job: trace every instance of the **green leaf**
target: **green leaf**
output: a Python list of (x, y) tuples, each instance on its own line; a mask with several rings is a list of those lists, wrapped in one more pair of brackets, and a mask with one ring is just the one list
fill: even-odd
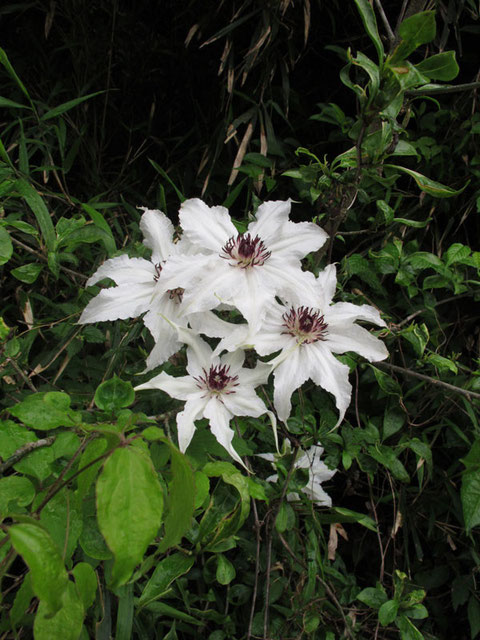
[(395, 478), (403, 482), (409, 482), (410, 478), (404, 466), (396, 456), (393, 450), (388, 445), (377, 445), (368, 447), (368, 452), (370, 456), (390, 470)]
[(415, 65), (416, 69), (430, 80), (434, 80), (449, 81), (454, 79), (459, 73), (459, 67), (456, 61), (455, 55), (455, 51), (447, 51), (432, 56)]
[(114, 237), (110, 227), (106, 221), (103, 215), (91, 206), (91, 205), (84, 203), (80, 204), (84, 210), (91, 218), (97, 227), (103, 230), (107, 234), (101, 238), (101, 239), (109, 256), (111, 256), (116, 250), (116, 245)]
[(402, 615), (394, 621), (401, 633), (401, 640), (425, 640), (423, 635), (413, 624), (407, 617)]
[(420, 189), (433, 197), (444, 198), (455, 196), (460, 194), (469, 185), (469, 180), (460, 190), (455, 190), (440, 183), (432, 180), (417, 172), (399, 165), (395, 165), (385, 164), (384, 166), (398, 170), (411, 176), (415, 181)]
[(9, 504), (12, 503), (12, 508), (24, 507), (31, 503), (35, 495), (35, 489), (33, 485), (27, 478), (15, 475), (11, 475), (6, 477), (0, 478), (0, 518), (5, 517), (13, 511), (9, 511)]
[(371, 4), (366, 0), (355, 0), (355, 3), (359, 12), (366, 31), (373, 43), (377, 51), (378, 57), (380, 64), (383, 64), (384, 50), (383, 45), (379, 34), (375, 14)]
[(409, 327), (401, 332), (402, 337), (408, 341), (413, 347), (417, 356), (422, 357), (429, 340), (429, 333), (427, 325), (423, 323), (419, 325), (414, 323), (412, 323)]
[[(17, 268), (11, 270), (12, 275), (19, 280), (28, 284), (32, 284), (37, 278), (43, 269), (43, 265), (38, 263), (28, 263)], [(1, 229), (0, 232), (1, 235)]]
[(95, 392), (94, 401), (98, 408), (105, 411), (115, 411), (129, 406), (135, 401), (135, 393), (130, 382), (125, 382), (116, 376), (100, 384)]
[(461, 499), (466, 530), (468, 535), (472, 528), (480, 524), (480, 477), (479, 466), (474, 467), (468, 468), (462, 474)]
[(154, 168), (173, 188), (177, 196), (181, 203), (184, 202), (186, 198), (177, 187), (162, 167), (159, 166), (156, 162), (149, 158), (148, 160)]
[(31, 103), (31, 100), (27, 90), (14, 70), (11, 64), (5, 51), (0, 47), (0, 62), (6, 69), (11, 78), (12, 78), (20, 89), (28, 99)]
[(379, 609), (378, 613), (378, 617), (379, 621), (382, 626), (386, 626), (393, 622), (396, 619), (399, 606), (399, 603), (395, 600), (389, 600), (383, 603)]
[(435, 11), (423, 11), (415, 14), (405, 19), (399, 26), (399, 34), (401, 41), (391, 57), (390, 63), (393, 64), (404, 60), (414, 51), (423, 44), (427, 44), (433, 40), (436, 32), (435, 15)]
[(50, 119), (62, 114), (89, 99), (105, 92), (105, 90), (101, 90), (78, 98), (73, 99), (62, 104), (52, 109), (51, 109), (41, 116), (40, 120), (43, 121)]
[(128, 581), (136, 565), (140, 563), (147, 548), (157, 534), (161, 523), (163, 508), (163, 495), (161, 486), (148, 454), (139, 448), (123, 447), (115, 450), (105, 463), (97, 482), (97, 517), (100, 530), (115, 557), (111, 580), (112, 588), (120, 586)]
[(470, 248), (460, 243), (453, 243), (447, 250), (444, 255), (445, 265), (449, 266), (454, 263), (461, 262), (470, 256), (471, 252)]
[(195, 482), (194, 475), (186, 456), (179, 451), (169, 440), (163, 439), (164, 443), (169, 447), (171, 455), (171, 464), (172, 480), (169, 484), (169, 489), (167, 502), (168, 510), (164, 524), (165, 534), (159, 546), (159, 552), (163, 552), (172, 547), (180, 542), (182, 537), (191, 528), (194, 508), (195, 492)]
[(41, 511), (40, 522), (50, 534), (57, 547), (63, 551), (64, 560), (69, 561), (77, 545), (78, 540), (82, 530), (82, 522), (81, 503), (70, 491), (64, 489), (51, 498)]
[(236, 575), (236, 571), (233, 565), (223, 554), (219, 553), (217, 556), (217, 562), (216, 579), (219, 584), (226, 585), (230, 584)]
[(30, 109), (29, 105), (24, 105), (3, 97), (0, 97), (0, 108), (11, 108)]
[(118, 603), (115, 640), (131, 640), (132, 636), (132, 632), (134, 609), (133, 584), (131, 583), (117, 589)]
[(189, 556), (179, 552), (176, 552), (163, 559), (157, 564), (153, 574), (147, 583), (138, 601), (139, 607), (143, 607), (164, 595), (175, 580), (189, 571), (192, 567), (194, 563), (194, 556)]
[(358, 523), (370, 530), (376, 532), (377, 528), (374, 520), (370, 517), (364, 514), (345, 508), (337, 507), (333, 507), (333, 511), (338, 514), (346, 517), (350, 519), (354, 522)]
[(281, 503), (275, 522), (275, 527), (280, 534), (288, 530), (292, 529), (295, 523), (295, 515), (293, 509), (289, 503), (285, 500)]
[(83, 604), (77, 593), (75, 586), (72, 582), (68, 582), (67, 587), (62, 599), (62, 607), (52, 616), (50, 611), (44, 602), (40, 600), (34, 623), (34, 636), (35, 640), (51, 640), (54, 638), (60, 638), (63, 640), (78, 640), (81, 632), (84, 618), (84, 609)]
[(472, 595), (469, 599), (467, 610), (468, 615), (468, 619), (470, 627), (471, 640), (475, 640), (480, 632), (480, 605), (477, 599)]
[(364, 589), (357, 595), (357, 599), (359, 600), (368, 606), (375, 609), (379, 609), (383, 604), (387, 602), (387, 596), (383, 588), (379, 587), (376, 588), (370, 587)]
[(94, 570), (91, 565), (85, 562), (78, 562), (71, 572), (74, 578), (78, 593), (82, 601), (85, 611), (94, 603), (97, 589), (97, 577)]
[(100, 437), (89, 443), (85, 449), (80, 459), (79, 466), (79, 471), (81, 471), (77, 478), (77, 495), (82, 499), (85, 497), (102, 464), (102, 460), (100, 460), (94, 464), (91, 464), (93, 461), (104, 454), (107, 448), (107, 439)]
[(60, 552), (50, 536), (40, 524), (27, 523), (14, 524), (9, 530), (10, 539), (14, 548), (23, 558), (31, 572), (32, 587), (35, 594), (44, 604), (50, 614), (59, 610), (62, 605), (62, 597), (68, 585), (68, 576)]
[(78, 415), (78, 413), (70, 409), (70, 399), (69, 395), (61, 392), (51, 391), (53, 392), (42, 392), (32, 394), (20, 403), (8, 409), (11, 414), (32, 428), (45, 431), (61, 427), (74, 426), (78, 423), (72, 419)]
[(23, 197), (34, 214), (40, 229), (44, 241), (48, 251), (50, 252), (54, 251), (56, 239), (55, 230), (48, 210), (42, 198), (30, 183), (23, 179), (18, 179), (15, 183), (15, 188), (19, 194)]
[(432, 364), (441, 372), (445, 372), (450, 371), (457, 375), (458, 369), (457, 365), (453, 361), (448, 358), (439, 355), (434, 353), (430, 353), (426, 358), (426, 361)]
[(9, 613), (11, 623), (13, 627), (17, 626), (21, 621), (30, 605), (31, 601), (35, 596), (31, 583), (31, 574), (27, 573), (24, 578), (20, 587), (17, 592), (12, 606)]
[(384, 419), (383, 424), (383, 439), (386, 439), (400, 430), (403, 426), (405, 422), (405, 413), (396, 407), (392, 407), (385, 411)]
[(2, 226), (0, 226), (0, 265), (4, 264), (9, 261), (13, 253), (13, 245), (10, 236), (9, 232)]
[(371, 365), (368, 365), (373, 369), (375, 377), (380, 387), (383, 391), (389, 395), (396, 395), (401, 396), (402, 394), (401, 388), (397, 381), (384, 372)]

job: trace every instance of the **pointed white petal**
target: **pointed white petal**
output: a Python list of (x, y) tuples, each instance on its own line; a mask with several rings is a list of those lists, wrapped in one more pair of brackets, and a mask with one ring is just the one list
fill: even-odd
[(152, 263), (142, 258), (129, 258), (126, 254), (118, 257), (106, 260), (87, 281), (86, 286), (91, 286), (105, 278), (111, 278), (117, 285), (126, 284), (132, 284), (152, 282), (154, 284), (155, 267)]
[(319, 482), (312, 481), (308, 480), (310, 481), (302, 489), (306, 496), (312, 500), (317, 506), (321, 506), (332, 507), (332, 502), (331, 497), (327, 494)]
[(185, 451), (190, 443), (195, 431), (195, 421), (203, 416), (203, 413), (205, 404), (204, 400), (188, 400), (186, 403), (183, 411), (177, 414), (177, 419), (178, 441), (180, 451), (185, 452)]
[(344, 323), (327, 328), (325, 344), (332, 352), (341, 354), (350, 351), (356, 352), (371, 362), (383, 360), (388, 356), (388, 351), (384, 343), (364, 328), (352, 323)]
[(103, 321), (137, 317), (149, 309), (150, 304), (155, 284), (153, 281), (150, 283), (138, 283), (134, 286), (125, 284), (107, 289), (104, 289), (90, 301), (82, 313), (78, 322), (81, 324)]
[(291, 412), (291, 397), (294, 391), (300, 387), (305, 381), (309, 379), (311, 374), (308, 359), (304, 357), (304, 350), (305, 344), (301, 347), (295, 348), (290, 352), (289, 356), (278, 365), (274, 371), (274, 405), (279, 419), (285, 423)]
[(319, 249), (324, 245), (328, 238), (328, 234), (316, 224), (307, 222), (293, 223), (295, 222), (287, 222), (280, 233), (269, 242), (268, 248), (272, 253), (279, 254), (284, 257), (293, 257), (300, 260), (308, 254)]
[(238, 375), (245, 359), (245, 352), (240, 349), (237, 350), (226, 354), (220, 358), (221, 364), (229, 367), (229, 375)]
[(217, 363), (217, 359), (212, 357), (212, 348), (192, 330), (179, 327), (177, 327), (178, 336), (181, 341), (188, 345), (187, 354), (188, 363), (186, 368), (189, 374), (196, 377), (202, 374), (204, 369), (208, 372), (211, 365)]
[(335, 324), (347, 321), (364, 320), (380, 326), (386, 326), (385, 322), (380, 316), (379, 311), (372, 306), (368, 305), (357, 305), (346, 302), (339, 302), (324, 310), (325, 312), (325, 319), (327, 323)]
[(174, 377), (169, 375), (162, 371), (159, 375), (155, 376), (150, 380), (135, 387), (135, 391), (139, 390), (158, 389), (163, 391), (172, 397), (179, 400), (198, 399), (204, 394), (197, 388), (195, 380), (190, 376)]
[(302, 271), (299, 262), (293, 261), (285, 261), (274, 259), (273, 258), (266, 262), (263, 267), (262, 278), (271, 297), (277, 295), (281, 298), (298, 305), (311, 306), (315, 303), (316, 298), (315, 285), (315, 278), (312, 273)]
[(254, 369), (242, 368), (238, 373), (240, 385), (249, 385), (254, 388), (261, 384), (266, 383), (272, 371), (272, 367), (270, 363), (264, 363), (259, 361)]
[(310, 376), (314, 383), (326, 390), (334, 396), (337, 408), (339, 412), (339, 417), (336, 426), (341, 422), (350, 403), (351, 399), (352, 388), (348, 380), (349, 370), (348, 366), (338, 361), (333, 355), (325, 344), (319, 341), (310, 345), (304, 345), (305, 350), (308, 352), (309, 362)]
[(185, 326), (186, 321), (181, 312), (182, 305), (177, 303), (174, 299), (171, 299), (169, 293), (165, 293), (154, 296), (150, 304), (150, 308), (143, 320), (155, 340), (158, 341), (164, 334), (168, 326), (170, 330), (174, 332), (177, 340), (176, 329), (175, 325)]
[(231, 220), (227, 209), (221, 206), (209, 207), (201, 200), (197, 198), (193, 198), (182, 203), (179, 215), (181, 226), (187, 238), (192, 242), (200, 247), (219, 253), (230, 237), (239, 235)]
[(264, 403), (256, 394), (253, 387), (243, 387), (239, 385), (234, 393), (228, 394), (224, 394), (222, 397), (224, 405), (233, 415), (258, 417), (267, 412), (267, 408)]
[[(269, 201), (265, 202), (259, 206), (256, 215), (256, 220), (249, 224), (247, 231), (254, 237), (257, 235), (267, 244), (274, 240), (278, 235), (280, 229), (287, 223), (289, 214), (291, 209), (291, 199), (284, 201)], [(270, 250), (270, 246), (267, 248)]]
[(233, 270), (238, 271), (237, 282), (237, 287), (231, 289), (231, 299), (250, 325), (252, 331), (257, 331), (262, 321), (265, 316), (267, 305), (273, 298), (274, 292), (267, 289), (264, 285), (262, 278), (263, 275), (262, 270), (264, 267), (253, 268), (244, 270), (234, 268)]
[(318, 274), (315, 285), (315, 289), (317, 296), (317, 300), (315, 304), (315, 307), (325, 312), (329, 306), (335, 294), (337, 281), (336, 272), (336, 266), (333, 264), (328, 264), (325, 269)]
[(223, 338), (228, 336), (240, 326), (226, 321), (221, 318), (212, 311), (206, 311), (204, 312), (196, 312), (188, 315), (188, 321), (192, 329), (198, 333), (202, 333), (209, 337), (214, 337)]
[(143, 207), (138, 207), (144, 211), (140, 221), (140, 228), (144, 236), (144, 244), (152, 250), (152, 264), (160, 263), (166, 260), (168, 256), (175, 252), (175, 246), (172, 239), (174, 231), (173, 225), (163, 212), (156, 210), (150, 210)]
[(216, 397), (212, 397), (204, 408), (204, 416), (209, 419), (210, 425), (210, 430), (217, 440), (238, 463), (245, 467), (243, 462), (238, 454), (233, 447), (232, 440), (234, 436), (234, 432), (229, 426), (231, 415), (227, 408)]

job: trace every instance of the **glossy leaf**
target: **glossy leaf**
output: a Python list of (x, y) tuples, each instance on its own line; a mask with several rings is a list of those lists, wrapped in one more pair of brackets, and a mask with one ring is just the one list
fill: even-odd
[(57, 547), (50, 536), (44, 528), (38, 524), (28, 523), (14, 524), (9, 530), (10, 539), (14, 548), (23, 558), (30, 570), (31, 574), (32, 587), (35, 594), (44, 604), (45, 608), (50, 614), (59, 610), (62, 605), (62, 599), (68, 584), (68, 578), (64, 563)]
[(163, 496), (162, 489), (148, 454), (138, 448), (122, 447), (114, 451), (105, 463), (97, 482), (97, 517), (100, 530), (115, 557), (115, 562), (112, 572), (111, 582), (113, 588), (126, 583), (130, 577), (136, 565), (140, 563), (148, 545), (153, 541), (160, 527), (163, 509)]

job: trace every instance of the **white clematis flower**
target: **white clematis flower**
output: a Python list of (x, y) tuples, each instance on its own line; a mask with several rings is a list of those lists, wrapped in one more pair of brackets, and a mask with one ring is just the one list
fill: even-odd
[(182, 204), (179, 216), (184, 235), (201, 252), (191, 256), (174, 256), (167, 264), (163, 275), (170, 288), (182, 287), (185, 291), (184, 303), (190, 312), (204, 311), (216, 308), (222, 303), (234, 305), (252, 326), (258, 326), (264, 315), (268, 303), (277, 295), (299, 303), (303, 297), (312, 296), (313, 275), (302, 271), (300, 260), (307, 254), (320, 248), (329, 236), (314, 223), (292, 223), (288, 218), (291, 206), (289, 201), (266, 202), (259, 206), (255, 221), (250, 223), (245, 233), (240, 234), (231, 220), (227, 210), (222, 206), (209, 207), (199, 199), (189, 199)]
[[(301, 490), (314, 503), (319, 506), (323, 506), (332, 507), (332, 502), (330, 496), (323, 490), (322, 483), (331, 479), (337, 470), (329, 469), (320, 458), (323, 452), (323, 447), (314, 444), (308, 451), (303, 451), (301, 455), (297, 458), (294, 464), (294, 469), (308, 469), (309, 475), (307, 483)], [(271, 462), (275, 462), (276, 456), (273, 454), (259, 454), (259, 456)], [(287, 500), (292, 501), (296, 501), (300, 500), (298, 493), (292, 492), (287, 495)], [(270, 482), (276, 482), (278, 479), (278, 474), (274, 474), (265, 479)]]
[(383, 342), (361, 327), (355, 324), (355, 320), (364, 320), (380, 326), (386, 326), (378, 311), (370, 305), (356, 305), (345, 302), (331, 304), (336, 286), (336, 270), (334, 265), (329, 265), (316, 279), (314, 302), (306, 300), (312, 306), (282, 305), (275, 302), (270, 307), (260, 331), (253, 337), (249, 336), (248, 341), (253, 343), (258, 354), (264, 356), (280, 351), (279, 355), (269, 363), (274, 369), (274, 405), (280, 419), (285, 422), (291, 413), (291, 397), (294, 391), (309, 379), (333, 395), (339, 412), (339, 417), (336, 427), (342, 421), (351, 399), (352, 388), (348, 380), (349, 368), (332, 355), (353, 351), (371, 361), (384, 360), (389, 354)]
[(234, 433), (229, 424), (234, 415), (258, 417), (266, 412), (269, 416), (275, 433), (276, 425), (275, 418), (255, 392), (254, 388), (266, 381), (272, 368), (267, 364), (259, 362), (253, 370), (242, 367), (245, 355), (243, 351), (239, 350), (220, 357), (214, 356), (211, 347), (191, 330), (177, 327), (179, 338), (188, 345), (187, 352), (188, 363), (187, 368), (188, 375), (175, 378), (163, 372), (147, 382), (136, 387), (135, 390), (152, 389), (160, 389), (176, 399), (185, 401), (185, 407), (177, 416), (178, 438), (180, 451), (185, 452), (195, 432), (195, 421), (202, 418), (208, 418), (210, 425), (210, 429), (217, 440), (238, 463), (245, 466), (232, 445)]
[(182, 303), (183, 292), (182, 288), (170, 289), (163, 285), (162, 268), (169, 257), (193, 250), (188, 241), (173, 242), (174, 227), (169, 219), (162, 212), (141, 207), (144, 212), (140, 221), (140, 228), (144, 236), (144, 244), (152, 250), (151, 260), (140, 258), (131, 258), (125, 255), (106, 260), (86, 283), (88, 287), (105, 278), (110, 278), (116, 283), (116, 287), (104, 289), (88, 303), (79, 320), (79, 324), (136, 317), (146, 312), (143, 321), (155, 340), (155, 345), (147, 360), (147, 371), (161, 364), (180, 349), (182, 345), (178, 338), (176, 330), (165, 319), (186, 326), (187, 320)]

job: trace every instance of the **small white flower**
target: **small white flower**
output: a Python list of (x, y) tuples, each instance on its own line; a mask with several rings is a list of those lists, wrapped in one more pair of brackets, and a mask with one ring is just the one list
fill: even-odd
[(254, 369), (243, 368), (244, 352), (239, 350), (221, 357), (214, 356), (211, 347), (191, 330), (177, 327), (179, 338), (188, 345), (187, 352), (187, 376), (175, 378), (163, 372), (135, 389), (160, 389), (176, 399), (185, 400), (185, 407), (177, 416), (178, 437), (179, 447), (182, 452), (186, 450), (194, 434), (195, 428), (195, 421), (204, 417), (209, 420), (210, 429), (217, 440), (235, 460), (244, 466), (242, 460), (233, 447), (232, 442), (234, 432), (229, 426), (231, 418), (236, 415), (258, 417), (263, 414), (268, 413), (275, 433), (275, 418), (255, 392), (255, 387), (265, 382), (271, 370), (270, 366), (264, 363), (258, 363)]
[(288, 218), (291, 206), (290, 201), (264, 202), (258, 209), (255, 221), (250, 223), (245, 233), (239, 234), (224, 207), (209, 207), (200, 199), (190, 199), (183, 203), (179, 215), (184, 235), (201, 252), (191, 256), (176, 256), (166, 265), (164, 276), (170, 288), (185, 288), (184, 303), (190, 312), (203, 311), (216, 308), (223, 303), (234, 305), (252, 325), (257, 326), (264, 316), (267, 304), (277, 295), (299, 302), (303, 296), (312, 295), (313, 275), (302, 271), (300, 260), (307, 254), (320, 248), (327, 239), (327, 234), (314, 223), (293, 223)]
[(382, 326), (386, 326), (376, 309), (368, 305), (356, 305), (345, 302), (331, 304), (336, 286), (336, 271), (334, 265), (330, 265), (318, 276), (315, 287), (316, 296), (313, 305), (311, 299), (306, 302), (313, 306), (281, 305), (275, 302), (269, 308), (264, 322), (257, 334), (249, 337), (258, 353), (263, 356), (281, 351), (270, 363), (274, 369), (274, 405), (280, 419), (285, 422), (291, 413), (291, 397), (294, 391), (309, 379), (333, 395), (339, 412), (338, 425), (343, 418), (350, 402), (352, 389), (348, 380), (349, 368), (336, 359), (333, 354), (342, 354), (349, 351), (356, 352), (370, 361), (378, 361), (388, 357), (388, 352), (383, 342), (362, 327), (355, 324), (355, 320), (363, 320)]
[[(314, 444), (308, 451), (303, 451), (301, 455), (297, 458), (294, 464), (294, 469), (308, 469), (309, 475), (307, 483), (301, 490), (314, 503), (320, 506), (326, 506), (331, 507), (332, 503), (330, 496), (324, 490), (321, 483), (330, 480), (337, 471), (329, 469), (320, 458), (323, 452), (323, 447)], [(274, 463), (276, 456), (273, 454), (258, 454), (263, 458)], [(297, 492), (292, 492), (287, 495), (287, 500), (291, 501), (300, 499)], [(276, 482), (278, 479), (278, 474), (274, 474), (265, 479), (270, 482)]]
[(140, 228), (144, 236), (144, 244), (152, 250), (151, 261), (140, 258), (131, 258), (125, 255), (110, 259), (104, 262), (87, 282), (88, 287), (105, 278), (111, 278), (117, 286), (104, 289), (88, 303), (79, 320), (80, 324), (137, 317), (145, 313), (143, 321), (155, 340), (155, 345), (147, 360), (147, 371), (161, 364), (180, 349), (182, 345), (178, 338), (176, 330), (165, 319), (186, 326), (187, 320), (182, 303), (183, 288), (170, 289), (163, 285), (162, 271), (166, 261), (169, 257), (193, 251), (188, 241), (173, 242), (174, 228), (169, 219), (162, 212), (141, 207), (144, 211), (140, 221)]

